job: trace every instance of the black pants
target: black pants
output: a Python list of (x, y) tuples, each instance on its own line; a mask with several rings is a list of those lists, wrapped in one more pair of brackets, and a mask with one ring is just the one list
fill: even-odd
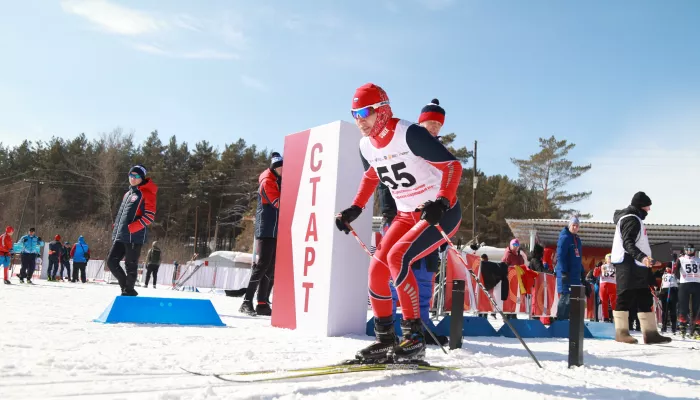
[(662, 330), (665, 331), (667, 326), (667, 323), (670, 322), (672, 327), (672, 331), (675, 332), (677, 325), (677, 317), (676, 313), (678, 298), (678, 288), (669, 288), (667, 289), (662, 289), (659, 295), (659, 299), (663, 306), (662, 321)]
[(73, 282), (77, 282), (79, 278), (79, 273), (80, 275), (80, 279), (84, 284), (86, 281), (86, 270), (87, 262), (75, 262), (74, 260), (73, 267), (73, 275), (72, 280)]
[(158, 270), (160, 265), (150, 264), (146, 267), (147, 271), (145, 279), (145, 286), (149, 286), (148, 285), (151, 274), (153, 277), (153, 284), (154, 288), (156, 286)]
[(21, 280), (27, 278), (25, 279), (31, 280), (35, 269), (36, 258), (36, 254), (32, 253), (21, 253), (21, 267), (19, 277)]
[(71, 274), (71, 270), (70, 261), (66, 261), (68, 262), (62, 262), (60, 272), (60, 276), (63, 277), (64, 275), (63, 273), (65, 268), (67, 273), (66, 275), (69, 281), (70, 280), (71, 280), (72, 275)]
[(58, 268), (59, 262), (58, 258), (54, 259), (53, 260), (50, 256), (49, 259), (49, 264), (48, 266), (47, 277), (51, 277), (55, 278), (55, 277), (58, 272)]
[(637, 289), (629, 289), (622, 291), (618, 290), (617, 297), (616, 311), (625, 311), (629, 312), (629, 325), (631, 331), (636, 321), (636, 330), (640, 330), (639, 321), (637, 314), (639, 312), (651, 312), (653, 303), (653, 296), (649, 288), (639, 288)]
[(258, 262), (253, 264), (251, 278), (244, 299), (246, 301), (252, 301), (254, 295), (257, 289), (257, 298), (258, 302), (268, 302), (269, 295), (274, 277), (274, 270), (276, 254), (276, 248), (277, 238), (260, 238), (257, 242), (257, 246), (259, 257)]
[[(679, 289), (679, 301), (680, 305), (679, 320), (683, 322), (687, 322), (691, 323), (695, 320), (696, 325), (700, 323), (700, 283), (694, 282), (689, 282), (685, 283), (681, 283)], [(691, 311), (690, 308), (692, 308), (692, 315), (690, 315)]]
[[(115, 242), (112, 246), (108, 255), (107, 261), (107, 265), (113, 276), (117, 279), (122, 290), (134, 290), (134, 286), (137, 279), (138, 271), (138, 261), (141, 252), (142, 244)], [(125, 270), (121, 268), (120, 263), (123, 258), (125, 261)]]

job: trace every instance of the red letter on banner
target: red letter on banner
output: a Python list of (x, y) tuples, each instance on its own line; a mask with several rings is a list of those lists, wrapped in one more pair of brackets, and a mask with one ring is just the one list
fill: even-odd
[(318, 163), (315, 162), (316, 158), (315, 154), (318, 153), (320, 154), (323, 150), (323, 147), (321, 143), (317, 143), (313, 145), (311, 152), (310, 163), (310, 167), (313, 172), (318, 172), (322, 165), (322, 161), (318, 159)]
[(307, 276), (307, 267), (311, 266), (314, 264), (315, 258), (315, 251), (313, 247), (306, 247), (305, 252), (304, 277), (305, 276)]
[(309, 282), (303, 282), (302, 285), (306, 290), (305, 293), (304, 312), (308, 312), (308, 308), (309, 300), (310, 289), (314, 287), (313, 283)]

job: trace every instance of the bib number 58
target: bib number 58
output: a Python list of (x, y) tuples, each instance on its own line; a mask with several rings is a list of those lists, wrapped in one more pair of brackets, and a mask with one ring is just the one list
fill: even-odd
[(389, 169), (385, 166), (381, 166), (376, 169), (381, 182), (388, 186), (392, 190), (396, 190), (400, 185), (405, 188), (411, 187), (416, 184), (416, 180), (410, 173), (404, 172), (400, 172), (404, 169), (407, 168), (405, 162), (401, 162), (390, 166), (393, 173), (393, 180), (389, 173)]

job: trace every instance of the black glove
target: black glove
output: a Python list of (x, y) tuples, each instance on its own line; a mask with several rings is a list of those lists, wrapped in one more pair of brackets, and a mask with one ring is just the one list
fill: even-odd
[(336, 216), (336, 225), (338, 229), (342, 232), (349, 234), (350, 231), (347, 226), (346, 223), (348, 224), (354, 221), (362, 213), (362, 209), (359, 207), (354, 205), (349, 208), (345, 209)]
[(450, 204), (448, 200), (444, 197), (440, 197), (434, 201), (428, 201), (424, 203), (422, 207), (416, 210), (417, 212), (422, 210), (421, 219), (427, 221), (431, 225), (437, 225), (440, 221), (446, 211), (450, 208)]

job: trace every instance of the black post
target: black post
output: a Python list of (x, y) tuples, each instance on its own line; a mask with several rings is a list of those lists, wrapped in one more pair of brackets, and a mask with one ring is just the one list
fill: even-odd
[(569, 367), (576, 366), (581, 366), (584, 364), (583, 359), (584, 325), (584, 318), (586, 301), (585, 288), (581, 285), (572, 285), (570, 294), (569, 337), (569, 348), (568, 363)]
[(449, 346), (450, 350), (462, 347), (463, 323), (465, 289), (465, 280), (453, 280), (451, 312)]

